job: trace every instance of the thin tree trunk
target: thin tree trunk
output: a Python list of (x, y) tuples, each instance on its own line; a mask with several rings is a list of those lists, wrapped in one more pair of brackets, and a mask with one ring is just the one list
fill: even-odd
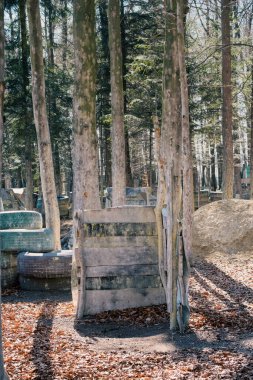
[(3, 115), (4, 89), (5, 91), (4, 78), (4, 42), (5, 38), (4, 31), (4, 1), (1, 1), (0, 4), (0, 190), (2, 187), (2, 180), (3, 160), (2, 154), (3, 142), (3, 130), (4, 128)]
[[(102, 98), (101, 103), (101, 115), (105, 115), (110, 113), (111, 106), (110, 103), (110, 94), (111, 90), (110, 85), (110, 55), (108, 47), (109, 43), (108, 38), (108, 28), (107, 5), (107, 0), (99, 0), (99, 10), (101, 30), (101, 42), (104, 62), (101, 68), (102, 83), (100, 84), (102, 93), (101, 96)], [(111, 140), (110, 127), (107, 123), (103, 123), (102, 134), (103, 141), (103, 145), (104, 169), (104, 185), (107, 187), (112, 185), (112, 179), (111, 156)]]
[(251, 72), (251, 98), (250, 117), (250, 129), (251, 133), (250, 140), (250, 199), (253, 199), (253, 63), (252, 61)]
[(164, 233), (162, 211), (166, 201), (166, 186), (164, 168), (164, 163), (165, 161), (163, 156), (162, 158), (161, 139), (161, 130), (159, 126), (159, 121), (157, 116), (154, 116), (153, 119), (155, 134), (155, 156), (158, 168), (158, 180), (157, 201), (155, 209), (156, 220), (158, 237), (158, 259), (159, 271), (162, 283), (166, 292), (167, 282), (167, 270), (165, 260), (165, 253), (166, 247), (164, 243)]
[(57, 201), (52, 156), (51, 142), (48, 123), (46, 108), (44, 71), (43, 56), (41, 22), (40, 17), (39, 0), (27, 0), (27, 7), (29, 24), (30, 38), (30, 49), (32, 72), (32, 87), (33, 109), (38, 142), (41, 182), (45, 208), (46, 224), (47, 227), (52, 229), (54, 233), (55, 245), (55, 249), (60, 249), (60, 221), (59, 210)]
[(183, 331), (188, 324), (189, 320), (189, 313), (188, 292), (189, 284), (190, 260), (192, 253), (192, 227), (193, 221), (194, 201), (193, 178), (193, 173), (192, 156), (190, 138), (189, 98), (187, 76), (185, 60), (185, 48), (184, 27), (185, 11), (187, 2), (184, 0), (178, 0), (178, 15), (177, 19), (178, 23), (178, 51), (180, 74), (181, 97), (182, 129), (182, 149), (183, 171), (183, 239), (184, 251), (186, 259), (182, 281), (183, 281), (183, 286), (180, 290), (182, 308), (182, 312), (180, 326)]
[(165, 36), (164, 69), (163, 76), (163, 101), (162, 124), (162, 133), (161, 137), (163, 144), (163, 155), (165, 159), (165, 175), (167, 192), (166, 196), (167, 210), (167, 245), (166, 249), (167, 259), (167, 271), (168, 275), (166, 291), (168, 311), (170, 312), (170, 329), (175, 331), (178, 327), (177, 318), (177, 290), (178, 268), (178, 257), (177, 252), (178, 243), (181, 238), (181, 223), (182, 215), (181, 215), (182, 201), (181, 175), (182, 167), (181, 162), (182, 136), (180, 110), (180, 92), (177, 29), (177, 0), (165, 0), (165, 19), (166, 17)]
[(231, 4), (231, 0), (221, 0), (221, 12), (222, 34), (222, 94), (223, 98), (222, 109), (222, 126), (223, 148), (223, 199), (229, 199), (233, 198), (234, 167), (233, 160), (233, 148), (232, 125), (232, 94), (231, 71), (231, 62), (230, 29)]
[(119, 0), (109, 0), (108, 7), (109, 38), (110, 58), (111, 88), (112, 121), (112, 129), (111, 133), (112, 139), (112, 207), (125, 205), (126, 182), (125, 155), (124, 117), (124, 103), (123, 88), (122, 65), (121, 31), (120, 28), (120, 7)]
[[(127, 46), (126, 37), (125, 22), (124, 1), (125, 0), (120, 0), (120, 6), (121, 20), (120, 24), (121, 28), (122, 53), (122, 63), (123, 83), (124, 105), (124, 115), (126, 115), (127, 111), (127, 103), (126, 90), (127, 85), (126, 78), (127, 70), (126, 66), (127, 54)], [(125, 128), (125, 151), (126, 173), (126, 184), (127, 186), (131, 186), (133, 185), (133, 181), (131, 169), (130, 152), (129, 140), (129, 136), (127, 128)]]
[[(0, 1), (0, 190), (2, 187), (2, 166), (3, 168), (2, 161), (3, 163), (2, 156), (3, 134), (3, 112), (4, 90), (4, 41), (5, 37), (4, 32), (4, 1)], [(1, 291), (1, 267), (0, 270), (0, 380), (9, 380), (9, 377), (6, 372), (4, 366), (3, 350), (2, 343), (2, 314)], [(2, 211), (2, 200), (0, 197), (0, 211)], [(0, 251), (0, 260), (1, 258), (1, 249)]]
[(25, 201), (25, 205), (26, 209), (31, 210), (33, 209), (33, 183), (32, 160), (32, 152), (31, 133), (32, 121), (28, 111), (28, 103), (29, 69), (28, 63), (29, 53), (29, 47), (27, 43), (27, 36), (26, 15), (25, 6), (26, 0), (19, 0), (19, 13), (20, 17), (21, 37), (22, 60), (23, 92), (24, 115), (25, 127), (25, 174), (26, 184)]

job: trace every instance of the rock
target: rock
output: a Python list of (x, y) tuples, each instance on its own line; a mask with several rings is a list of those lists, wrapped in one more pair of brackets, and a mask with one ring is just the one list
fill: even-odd
[(202, 207), (194, 213), (193, 234), (193, 256), (204, 256), (216, 252), (221, 252), (229, 254), (232, 254), (243, 251), (253, 251), (253, 201), (232, 199), (234, 200), (223, 201), (219, 201), (211, 203)]

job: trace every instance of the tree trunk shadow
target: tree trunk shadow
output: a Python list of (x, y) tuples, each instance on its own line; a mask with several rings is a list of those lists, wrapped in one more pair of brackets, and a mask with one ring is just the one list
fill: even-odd
[(57, 303), (45, 302), (44, 301), (40, 315), (38, 319), (36, 328), (34, 332), (33, 345), (31, 352), (31, 357), (36, 369), (35, 370), (36, 375), (35, 380), (48, 380), (53, 379), (54, 373), (50, 357), (50, 337), (52, 329), (53, 323), (54, 314)]

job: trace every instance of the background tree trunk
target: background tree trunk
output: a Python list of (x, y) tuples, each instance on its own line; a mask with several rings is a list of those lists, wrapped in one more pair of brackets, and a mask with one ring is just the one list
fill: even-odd
[[(108, 48), (109, 44), (108, 29), (107, 4), (107, 0), (99, 0), (99, 11), (101, 30), (101, 44), (103, 63), (101, 66), (101, 77), (100, 90), (101, 94), (100, 107), (100, 115), (103, 116), (107, 115), (111, 112), (110, 95), (111, 91), (110, 84), (110, 53)], [(102, 133), (101, 140), (101, 157), (103, 158), (104, 170), (104, 176), (103, 181), (103, 186), (110, 187), (112, 186), (112, 178), (111, 155), (111, 135), (110, 131), (111, 129), (109, 123), (101, 122), (101, 127)]]
[(43, 197), (45, 208), (46, 226), (53, 229), (55, 241), (55, 249), (60, 249), (60, 221), (59, 210), (57, 201), (52, 156), (51, 142), (46, 109), (44, 70), (43, 58), (42, 39), (40, 13), (39, 4), (39, 0), (28, 0), (27, 4), (30, 38), (30, 50), (32, 70), (32, 87), (33, 107), (34, 117), (37, 135), (39, 155), (41, 181)]
[[(127, 45), (126, 36), (125, 23), (125, 19), (124, 0), (120, 0), (120, 12), (121, 20), (120, 18), (121, 35), (122, 57), (122, 65), (123, 85), (124, 107), (124, 115), (126, 115), (127, 111), (127, 98), (126, 94), (127, 84), (126, 78), (127, 70), (126, 66), (127, 54)], [(133, 187), (133, 181), (130, 162), (130, 153), (129, 138), (129, 134), (127, 129), (125, 126), (125, 154), (126, 176), (126, 185), (131, 187), (132, 185)]]
[(3, 159), (2, 155), (3, 141), (3, 131), (4, 125), (3, 112), (4, 90), (5, 89), (4, 82), (4, 42), (5, 38), (4, 31), (4, 1), (1, 1), (0, 4), (0, 190), (2, 187), (2, 179)]
[(231, 0), (221, 0), (222, 46), (222, 96), (223, 100), (222, 107), (222, 126), (223, 148), (223, 199), (229, 199), (233, 198), (233, 184), (234, 176), (233, 153), (232, 119), (232, 94), (231, 71), (231, 64), (230, 27), (231, 5)]
[(250, 199), (253, 199), (253, 62), (252, 60), (251, 71), (251, 95), (250, 114)]
[[(4, 41), (5, 37), (4, 32), (4, 1), (0, 1), (0, 190), (2, 187), (2, 156), (3, 134), (3, 111), (4, 89)], [(9, 378), (4, 368), (3, 350), (2, 343), (2, 318), (1, 295), (1, 267), (0, 269), (0, 380), (8, 380)], [(1, 256), (1, 249), (0, 251), (0, 258)], [(1, 208), (1, 206), (0, 211), (2, 211)], [(2, 206), (2, 201), (1, 204)]]
[(99, 193), (98, 160), (96, 126), (96, 105), (95, 101), (96, 81), (96, 56), (95, 33), (95, 7), (94, 0), (74, 0), (73, 29), (75, 60), (74, 106), (73, 145), (73, 162), (74, 184), (74, 210), (82, 209), (96, 209), (101, 207)]
[(26, 182), (25, 205), (26, 209), (31, 210), (33, 209), (33, 183), (32, 160), (32, 138), (31, 134), (32, 122), (31, 117), (28, 110), (28, 100), (29, 92), (28, 94), (29, 82), (29, 68), (28, 64), (29, 54), (29, 47), (27, 43), (27, 34), (26, 17), (26, 13), (25, 6), (26, 0), (19, 0), (19, 14), (20, 18), (21, 38), (22, 59), (23, 93), (24, 114), (25, 132), (25, 176)]
[(125, 204), (126, 181), (125, 156), (125, 146), (124, 123), (124, 103), (123, 88), (122, 65), (121, 31), (120, 26), (120, 7), (119, 0), (109, 0), (108, 7), (109, 38), (110, 58), (111, 94), (112, 116), (112, 128), (111, 132), (112, 140), (112, 207), (123, 205)]

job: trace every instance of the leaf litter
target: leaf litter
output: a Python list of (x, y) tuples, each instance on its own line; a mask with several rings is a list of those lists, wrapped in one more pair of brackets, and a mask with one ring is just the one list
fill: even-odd
[[(3, 292), (3, 339), (5, 364), (11, 380), (36, 380), (101, 379), (140, 379), (144, 380), (157, 379), (253, 379), (253, 358), (252, 354), (253, 342), (253, 263), (250, 254), (224, 255), (218, 253), (207, 259), (194, 260), (190, 285), (190, 294), (191, 316), (189, 329), (184, 336), (168, 334), (170, 341), (175, 344), (175, 349), (167, 352), (141, 350), (131, 345), (120, 348), (114, 344), (117, 339), (108, 336), (102, 337), (107, 343), (106, 348), (99, 346), (101, 337), (97, 335), (90, 337), (92, 344), (85, 334), (86, 329), (98, 326), (102, 329), (109, 324), (127, 331), (131, 328), (147, 330), (168, 326), (168, 314), (164, 305), (107, 312), (87, 317), (81, 321), (74, 321), (74, 309), (69, 296), (65, 299), (60, 295), (53, 296), (49, 293), (43, 297), (29, 296), (29, 292), (23, 292), (16, 289)], [(82, 327), (83, 337), (78, 331)], [(155, 343), (156, 335), (152, 337)], [(143, 339), (141, 336), (133, 339)]]

